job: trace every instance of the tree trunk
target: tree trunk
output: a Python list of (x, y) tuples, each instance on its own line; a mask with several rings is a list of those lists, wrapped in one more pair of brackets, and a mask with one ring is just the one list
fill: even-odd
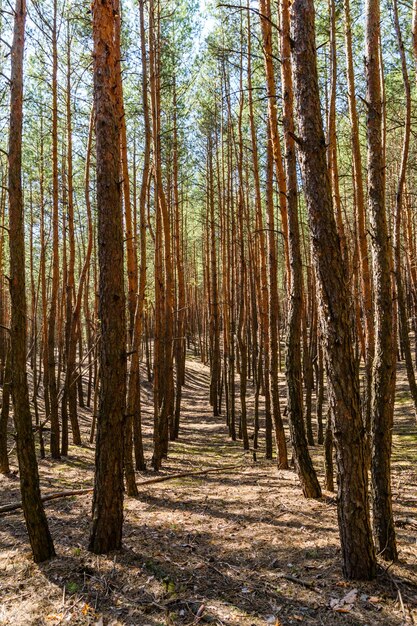
[(10, 379), (11, 375), (10, 366), (10, 350), (6, 354), (4, 368), (2, 386), (3, 384), (2, 402), (0, 414), (0, 474), (8, 474), (10, 470), (8, 455), (7, 442), (8, 425), (10, 404)]
[(68, 25), (67, 58), (67, 86), (66, 103), (67, 125), (67, 164), (68, 210), (69, 260), (67, 272), (66, 299), (65, 339), (66, 359), (66, 374), (62, 397), (62, 440), (61, 453), (65, 456), (68, 452), (68, 440), (67, 425), (64, 426), (64, 416), (69, 411), (74, 445), (81, 445), (81, 437), (77, 414), (76, 389), (76, 325), (74, 319), (73, 307), (75, 299), (75, 247), (74, 214), (73, 167), (72, 142), (72, 120), (71, 97), (71, 39)]
[(375, 556), (370, 526), (364, 440), (364, 430), (361, 417), (358, 368), (353, 349), (353, 335), (348, 284), (348, 272), (342, 258), (340, 241), (333, 211), (331, 186), (326, 161), (326, 145), (322, 123), (317, 71), (314, 0), (295, 0), (291, 6), (291, 31), (295, 88), (299, 126), (299, 143), (302, 173), (304, 180), (309, 223), (313, 246), (313, 257), (318, 283), (318, 298), (323, 329), (323, 340), (329, 390), (329, 404), (332, 412), (339, 478), (338, 503), (338, 517), (343, 559), (343, 574), (349, 579), (372, 579), (375, 575)]
[(411, 98), (411, 90), (404, 47), (398, 14), (397, 0), (393, 0), (394, 21), (401, 62), (406, 105), (402, 154), (396, 194), (395, 207), (394, 236), (394, 269), (397, 293), (397, 304), (399, 323), (399, 328), (401, 343), (403, 348), (408, 381), (411, 395), (413, 400), (415, 413), (417, 417), (417, 388), (408, 330), (407, 307), (405, 292), (402, 274), (402, 262), (401, 235), (404, 191), (410, 144), (412, 103)]
[(365, 326), (366, 347), (364, 356), (365, 362), (365, 386), (364, 421), (368, 438), (370, 434), (371, 408), (372, 382), (372, 364), (374, 356), (375, 338), (372, 303), (372, 292), (366, 233), (366, 212), (362, 168), (362, 160), (359, 136), (359, 125), (357, 109), (352, 44), (352, 38), (350, 8), (349, 0), (345, 0), (344, 4), (345, 12), (345, 30), (346, 64), (349, 108), (351, 128), (352, 156), (353, 163), (355, 196), (357, 215), (357, 235), (361, 270), (360, 274), (361, 278), (362, 295)]
[(280, 6), (281, 12), (281, 33), (282, 75), (284, 110), (284, 132), (287, 184), (287, 203), (289, 238), (290, 272), (287, 332), (286, 375), (287, 384), (288, 412), (291, 438), (296, 469), (299, 477), (304, 495), (309, 498), (321, 498), (321, 489), (308, 450), (303, 413), (302, 372), (301, 359), (301, 323), (303, 286), (302, 273), (302, 263), (298, 217), (297, 182), (295, 144), (293, 137), (294, 129), (293, 100), (294, 101), (291, 71), (289, 5), (288, 0), (281, 0)]
[(94, 76), (94, 99), (96, 118), (97, 190), (99, 283), (99, 315), (101, 326), (100, 357), (100, 372), (101, 380), (96, 450), (96, 467), (93, 506), (93, 525), (88, 548), (95, 553), (104, 553), (121, 548), (123, 516), (123, 457), (126, 390), (126, 335), (123, 239), (121, 191), (119, 180), (120, 148), (120, 107), (117, 85), (120, 68), (120, 52), (116, 30), (120, 25), (114, 0), (95, 0), (93, 4)]
[(395, 387), (395, 346), (393, 332), (393, 308), (391, 278), (391, 256), (385, 205), (385, 172), (384, 143), (382, 133), (382, 114), (381, 69), (379, 52), (380, 42), (380, 9), (379, 0), (367, 0), (366, 45), (367, 117), (368, 169), (368, 203), (373, 236), (372, 241), (376, 331), (375, 344), (375, 356), (373, 364), (372, 407), (372, 448), (371, 457), (373, 500), (373, 517), (374, 531), (379, 551), (386, 560), (396, 560), (397, 554), (394, 524), (392, 510), (390, 465)]
[(21, 172), (22, 151), (23, 95), (23, 64), (26, 10), (25, 0), (16, 0), (13, 43), (11, 53), (11, 82), (9, 144), (9, 178), (8, 182), (9, 204), (10, 287), (11, 303), (11, 391), (13, 402), (17, 452), (19, 468), (23, 511), (35, 562), (41, 562), (55, 556), (54, 548), (40, 494), (38, 468), (36, 458), (26, 371), (26, 344), (27, 308), (25, 286), (25, 251), (23, 202)]
[(54, 0), (53, 9), (52, 42), (52, 59), (53, 63), (52, 72), (52, 200), (52, 289), (51, 293), (48, 323), (48, 341), (47, 352), (48, 374), (48, 385), (51, 434), (50, 448), (52, 458), (60, 459), (60, 430), (58, 408), (58, 394), (56, 374), (55, 352), (56, 342), (56, 325), (58, 310), (59, 266), (59, 190), (58, 167), (58, 81), (57, 77), (58, 69), (57, 34), (57, 0)]

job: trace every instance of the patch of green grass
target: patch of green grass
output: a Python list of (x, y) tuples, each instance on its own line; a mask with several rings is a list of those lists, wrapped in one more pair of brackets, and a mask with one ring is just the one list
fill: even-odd
[(213, 446), (207, 446), (193, 445), (186, 443), (176, 443), (173, 447), (173, 452), (180, 454), (195, 454), (201, 457), (206, 456), (221, 456), (218, 450), (213, 448)]
[(73, 581), (70, 581), (66, 583), (66, 591), (71, 594), (77, 593), (79, 590), (79, 585), (77, 582)]
[(409, 393), (401, 393), (396, 395), (395, 404), (399, 405), (403, 405), (409, 403), (411, 403), (411, 398)]

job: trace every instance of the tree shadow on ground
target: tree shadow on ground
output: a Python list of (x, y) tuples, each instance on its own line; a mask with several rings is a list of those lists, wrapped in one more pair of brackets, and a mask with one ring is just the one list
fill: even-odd
[[(85, 611), (79, 624), (96, 623), (98, 615), (118, 623), (157, 626), (164, 624), (189, 624), (193, 622), (199, 609), (204, 605), (201, 622), (232, 626), (266, 623), (268, 616), (275, 615), (283, 626), (298, 623), (336, 625), (382, 624), (396, 626), (404, 623), (401, 617), (389, 612), (399, 591), (390, 579), (382, 575), (373, 583), (341, 583), (340, 552), (332, 534), (323, 546), (301, 547), (286, 541), (286, 534), (302, 530), (314, 537), (329, 531), (318, 517), (316, 524), (307, 521), (302, 527), (295, 518), (298, 512), (278, 511), (290, 518), (280, 520), (275, 511), (266, 511), (263, 519), (257, 510), (237, 513), (221, 499), (177, 501), (173, 492), (161, 494), (144, 494), (138, 501), (128, 499), (124, 532), (124, 550), (110, 555), (99, 557), (86, 552), (90, 528), (89, 509), (90, 501), (85, 497), (63, 502), (51, 502), (48, 506), (48, 515), (58, 554), (57, 558), (36, 568), (42, 593), (62, 604), (62, 612)], [(20, 514), (2, 520), (3, 539), (6, 534), (10, 539), (3, 549), (24, 551), (28, 548), (24, 523)], [(358, 588), (358, 599), (349, 614), (339, 614), (329, 607), (330, 598), (340, 598), (353, 588)], [(410, 580), (395, 576), (408, 601), (417, 591)], [(261, 522), (269, 525), (273, 534), (259, 538), (255, 532)], [(371, 604), (367, 598), (373, 596), (384, 596), (384, 606)], [(189, 513), (201, 517), (199, 528), (194, 528), (197, 517), (189, 521)], [(238, 532), (247, 525), (249, 534), (240, 540)], [(160, 519), (165, 510), (175, 515)], [(274, 535), (284, 542), (274, 546)], [(41, 625), (44, 621), (26, 622)], [(191, 497), (199, 497), (193, 490)]]
[[(289, 560), (306, 559), (304, 551), (298, 555), (285, 550), (275, 553), (268, 544), (255, 551), (250, 549), (224, 550), (213, 542), (213, 536), (208, 532), (190, 532), (168, 529), (164, 526), (137, 526), (126, 522), (125, 531), (126, 537), (124, 549), (107, 557), (97, 557), (82, 550), (75, 556), (60, 557), (40, 567), (43, 576), (61, 592), (66, 589), (72, 599), (85, 604), (108, 619), (118, 619), (121, 624), (190, 624), (201, 605), (205, 606), (201, 623), (214, 623), (229, 626), (261, 619), (265, 622), (269, 616), (276, 615), (284, 626), (301, 621), (306, 624), (342, 624), (350, 626), (371, 623), (372, 617), (378, 615), (379, 609), (363, 599), (358, 601), (350, 615), (334, 613), (329, 606), (328, 579), (334, 579), (334, 566), (329, 559), (335, 553), (332, 547), (318, 550), (314, 556), (317, 563), (326, 562), (326, 567), (320, 569), (318, 574), (308, 576), (315, 590), (308, 589), (284, 578)], [(350, 590), (346, 587), (331, 590), (332, 597), (341, 598)], [(379, 592), (382, 587), (377, 582), (363, 586), (365, 591)], [(400, 625), (402, 620), (392, 616), (384, 624)], [(290, 575), (303, 581), (304, 572), (291, 570)]]

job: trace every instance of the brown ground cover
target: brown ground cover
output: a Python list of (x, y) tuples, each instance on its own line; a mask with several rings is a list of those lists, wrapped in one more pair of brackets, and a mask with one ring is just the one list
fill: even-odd
[[(101, 558), (86, 551), (90, 526), (91, 494), (50, 501), (45, 505), (58, 556), (40, 567), (32, 563), (21, 511), (0, 517), (0, 624), (21, 625), (76, 624), (158, 626), (202, 624), (245, 626), (305, 624), (318, 625), (396, 625), (417, 623), (417, 429), (402, 370), (399, 374), (393, 456), (393, 496), (401, 562), (392, 565), (381, 562), (375, 583), (345, 583), (342, 577), (334, 493), (326, 493), (320, 501), (304, 500), (294, 471), (278, 471), (274, 463), (264, 461), (261, 449), (256, 463), (251, 454), (244, 454), (239, 443), (229, 442), (223, 418), (212, 418), (208, 405), (208, 369), (193, 359), (188, 364), (180, 438), (172, 446), (161, 476), (216, 467), (222, 471), (205, 475), (186, 477), (140, 488), (140, 498), (125, 500), (124, 550)], [(39, 463), (43, 493), (89, 487), (93, 485), (94, 451), (90, 444), (70, 449), (70, 458), (55, 463), (47, 458)], [(13, 475), (0, 478), (0, 506), (20, 499), (15, 453), (11, 455)], [(151, 453), (151, 413), (145, 414), (147, 457)], [(322, 451), (317, 447), (312, 450), (315, 464), (322, 478)], [(86, 441), (92, 414), (81, 414)], [(151, 472), (138, 476), (138, 482), (154, 477)]]

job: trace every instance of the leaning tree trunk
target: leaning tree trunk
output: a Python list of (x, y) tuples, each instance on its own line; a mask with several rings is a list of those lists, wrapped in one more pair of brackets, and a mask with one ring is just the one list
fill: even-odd
[(121, 547), (123, 516), (123, 465), (124, 425), (126, 394), (126, 333), (124, 275), (124, 256), (121, 191), (119, 181), (120, 113), (119, 92), (117, 86), (120, 58), (120, 50), (117, 44), (116, 30), (119, 26), (115, 0), (95, 0), (93, 4), (94, 76), (94, 99), (96, 118), (97, 201), (98, 221), (98, 256), (100, 273), (99, 284), (99, 316), (101, 324), (100, 359), (100, 374), (101, 380), (96, 450), (96, 467), (93, 503), (93, 526), (88, 549), (95, 553), (104, 553)]
[(314, 0), (295, 0), (291, 6), (291, 30), (294, 78), (299, 128), (299, 147), (313, 251), (313, 259), (318, 282), (318, 296), (323, 332), (323, 340), (329, 389), (329, 403), (332, 412), (339, 478), (338, 501), (338, 516), (342, 550), (344, 575), (350, 579), (372, 579), (375, 575), (375, 556), (369, 519), (364, 432), (361, 415), (358, 364), (354, 355), (354, 343), (348, 282), (348, 273), (341, 254), (341, 244), (333, 211), (331, 186), (326, 161), (326, 145), (322, 123), (317, 71)]
[(23, 107), (23, 64), (26, 10), (25, 0), (16, 0), (13, 43), (11, 53), (11, 83), (9, 145), (9, 178), (8, 182), (9, 204), (10, 287), (11, 303), (11, 330), (10, 337), (11, 359), (11, 391), (13, 402), (17, 452), (19, 467), (23, 510), (35, 562), (42, 562), (55, 555), (54, 548), (41, 498), (30, 407), (26, 368), (26, 343), (27, 310), (25, 286), (25, 251), (22, 184), (21, 177)]
[(292, 445), (295, 464), (304, 495), (309, 498), (321, 498), (321, 489), (311, 459), (308, 448), (303, 413), (302, 375), (301, 354), (301, 326), (303, 282), (302, 273), (302, 263), (298, 216), (297, 180), (294, 134), (293, 103), (294, 101), (291, 71), (289, 20), (289, 0), (281, 0), (280, 8), (281, 12), (281, 34), (282, 76), (284, 111), (284, 134), (287, 184), (287, 202), (289, 241), (290, 269), (287, 340), (286, 371), (288, 402), (288, 412)]

